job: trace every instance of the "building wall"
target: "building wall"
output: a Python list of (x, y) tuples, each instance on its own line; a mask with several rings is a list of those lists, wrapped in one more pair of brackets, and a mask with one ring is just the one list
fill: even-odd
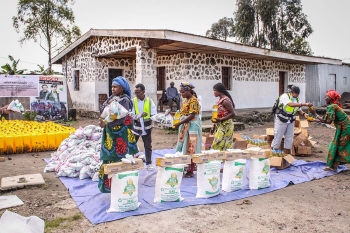
[[(307, 90), (306, 99), (317, 106), (321, 106), (325, 105), (325, 94), (327, 90), (331, 89), (335, 89), (341, 94), (344, 92), (350, 92), (350, 67), (343, 65), (333, 65), (323, 64), (321, 65), (306, 65)], [(346, 82), (344, 82), (344, 78), (346, 78)], [(334, 74), (336, 78), (334, 80)]]
[[(279, 71), (286, 71), (288, 76), (286, 86), (291, 83), (297, 85), (301, 88), (300, 98), (305, 101), (305, 65), (299, 64), (290, 64), (279, 62), (236, 58), (231, 56), (224, 56), (213, 54), (187, 53), (165, 56), (157, 56), (156, 50), (146, 48), (148, 41), (144, 39), (115, 37), (92, 37), (77, 48), (63, 59), (63, 72), (67, 78), (67, 83), (72, 97), (73, 108), (98, 111), (98, 94), (107, 94), (109, 89), (108, 78), (108, 68), (123, 69), (123, 74), (128, 80), (132, 89), (136, 82), (145, 82), (147, 92), (156, 102), (156, 93), (155, 66), (166, 66), (166, 87), (170, 86), (170, 82), (174, 81), (177, 88), (183, 80), (191, 82), (196, 86), (195, 90), (202, 98), (202, 111), (210, 111), (213, 103), (217, 100), (214, 96), (212, 88), (214, 84), (222, 81), (221, 77), (222, 67), (231, 67), (231, 78), (232, 88), (230, 92), (236, 105), (236, 109), (245, 108), (254, 108), (271, 107), (278, 96)], [(136, 60), (124, 59), (106, 58), (106, 56), (135, 48)], [(80, 91), (74, 91), (73, 84), (73, 69), (80, 69)]]
[(221, 76), (222, 67), (231, 67), (232, 87), (230, 93), (235, 103), (237, 109), (246, 108), (255, 108), (272, 107), (278, 95), (279, 70), (287, 72), (288, 77), (286, 85), (291, 84), (295, 84), (301, 88), (300, 98), (305, 102), (305, 65), (299, 64), (289, 64), (280, 62), (246, 59), (237, 58), (228, 56), (223, 56), (212, 54), (186, 53), (175, 54), (177, 55), (161, 56), (157, 58), (157, 67), (165, 66), (166, 78), (166, 86), (169, 87), (172, 80), (177, 88), (182, 81), (189, 81), (196, 87), (195, 90), (198, 95), (202, 96), (203, 105), (201, 110), (206, 111), (211, 110), (211, 106), (218, 99), (213, 96), (213, 86), (217, 83), (222, 81)]

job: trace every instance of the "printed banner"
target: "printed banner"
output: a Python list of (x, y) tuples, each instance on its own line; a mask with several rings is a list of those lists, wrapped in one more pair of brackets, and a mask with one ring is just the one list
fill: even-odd
[(68, 115), (67, 96), (67, 90), (66, 79), (62, 76), (39, 76), (39, 84), (40, 92), (34, 97), (30, 97), (30, 107), (32, 111), (36, 111), (37, 113), (45, 118), (45, 120), (66, 120)]
[(38, 96), (39, 90), (39, 76), (35, 75), (0, 75), (0, 97), (33, 97)]

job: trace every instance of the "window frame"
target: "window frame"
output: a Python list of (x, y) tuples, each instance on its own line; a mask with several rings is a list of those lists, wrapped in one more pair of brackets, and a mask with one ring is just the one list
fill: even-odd
[[(221, 69), (221, 80), (225, 87), (227, 91), (231, 91), (232, 89), (232, 67), (226, 66), (222, 66)], [(227, 74), (228, 75), (224, 74), (224, 69), (226, 70), (227, 68)]]

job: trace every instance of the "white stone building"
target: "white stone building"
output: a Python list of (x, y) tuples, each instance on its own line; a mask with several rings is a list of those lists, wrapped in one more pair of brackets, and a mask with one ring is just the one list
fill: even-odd
[(146, 94), (152, 98), (156, 103), (160, 96), (162, 90), (167, 88), (172, 80), (177, 88), (182, 81), (192, 82), (198, 95), (202, 96), (202, 111), (209, 111), (216, 100), (213, 94), (212, 86), (218, 82), (223, 82), (231, 94), (237, 109), (271, 107), (280, 93), (284, 91), (287, 84), (295, 84), (301, 88), (300, 100), (305, 101), (306, 79), (306, 65), (317, 64), (341, 65), (341, 60), (319, 57), (303, 56), (257, 48), (243, 45), (170, 30), (100, 30), (92, 29), (52, 59), (54, 64), (62, 64), (63, 73), (66, 78), (74, 109), (97, 112), (99, 108), (99, 94), (110, 94), (111, 80), (117, 76), (122, 75), (129, 81), (132, 90), (137, 83), (143, 83), (146, 88)]

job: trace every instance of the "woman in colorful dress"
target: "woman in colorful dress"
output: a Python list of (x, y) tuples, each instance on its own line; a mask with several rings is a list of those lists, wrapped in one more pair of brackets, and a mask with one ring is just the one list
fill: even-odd
[(336, 128), (336, 130), (334, 138), (331, 142), (328, 149), (327, 162), (328, 167), (325, 167), (324, 170), (328, 170), (337, 171), (338, 166), (341, 164), (350, 163), (350, 117), (342, 110), (342, 106), (338, 101), (341, 97), (337, 91), (333, 90), (328, 90), (326, 93), (325, 101), (327, 105), (327, 112), (323, 118), (318, 115), (314, 109), (312, 113), (316, 116), (316, 121), (323, 123), (329, 124), (333, 122)]
[(211, 147), (213, 149), (223, 151), (228, 149), (232, 149), (233, 139), (234, 125), (232, 119), (235, 115), (234, 107), (235, 107), (234, 103), (231, 96), (228, 92), (225, 87), (223, 83), (216, 83), (213, 88), (215, 97), (219, 97), (219, 100), (217, 101), (218, 109), (218, 118), (213, 121), (214, 124), (212, 130), (211, 128), (211, 133), (214, 133), (214, 140)]
[[(104, 174), (103, 165), (115, 162), (119, 162), (126, 154), (135, 155), (138, 151), (135, 138), (132, 132), (133, 124), (133, 120), (131, 116), (128, 115), (120, 119), (116, 119), (113, 121), (108, 123), (103, 119), (99, 117), (99, 124), (103, 129), (100, 158), (103, 162), (99, 172), (99, 181), (98, 186), (101, 192), (106, 193), (110, 192), (111, 184), (111, 180)], [(101, 114), (105, 107), (115, 100), (119, 102), (127, 111), (132, 111), (133, 105), (130, 98), (131, 94), (129, 85), (125, 78), (120, 76), (112, 80), (112, 94), (103, 104), (100, 109)]]
[[(200, 111), (200, 107), (199, 102), (193, 89), (195, 88), (192, 84), (187, 82), (183, 82), (180, 86), (180, 92), (183, 98), (182, 106), (180, 110), (181, 116), (180, 122), (174, 125), (177, 129), (179, 126), (178, 141), (176, 148), (176, 151), (185, 154), (192, 154), (201, 153), (202, 139), (202, 132)], [(191, 162), (184, 177), (188, 178), (193, 177), (193, 173), (195, 169), (195, 163)]]

